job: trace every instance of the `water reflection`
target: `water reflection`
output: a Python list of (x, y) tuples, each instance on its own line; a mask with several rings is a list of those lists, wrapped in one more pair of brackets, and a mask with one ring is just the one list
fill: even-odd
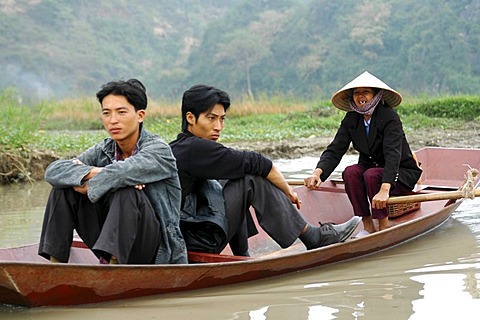
[[(302, 179), (312, 173), (315, 168), (317, 163), (319, 159), (318, 157), (302, 157), (304, 158), (295, 159), (279, 160), (275, 161), (275, 165), (282, 171), (287, 178), (292, 179)], [(357, 156), (353, 155), (347, 155), (342, 158), (340, 163), (330, 177), (335, 178), (339, 178), (341, 174), (345, 167), (357, 161)]]
[(0, 211), (0, 247), (9, 247), (22, 244), (27, 244), (39, 241), (40, 230), (46, 201), (50, 187), (46, 182), (41, 183), (4, 185), (0, 186), (0, 202), (2, 205)]
[[(423, 288), (420, 292), (422, 298), (412, 301), (414, 313), (410, 319), (452, 319), (459, 318), (464, 319), (464, 315), (469, 315), (473, 318), (474, 316), (478, 317), (480, 309), (480, 300), (478, 300), (478, 287), (475, 288), (477, 298), (473, 298), (471, 294), (465, 290), (465, 280), (466, 276), (462, 274), (439, 274), (437, 275), (424, 275), (411, 277), (413, 280), (423, 284)], [(438, 308), (431, 308), (434, 304)], [(477, 272), (476, 276), (479, 276)]]
[[(315, 320), (322, 319), (328, 320), (329, 319), (336, 319), (338, 318), (334, 315), (340, 311), (335, 308), (328, 307), (320, 305), (315, 305), (307, 307), (307, 313), (305, 318), (300, 314), (295, 314), (296, 317), (299, 317), (299, 319)], [(249, 320), (267, 320), (268, 312), (269, 308), (268, 306), (255, 310), (249, 312)], [(272, 317), (271, 319), (276, 319)], [(355, 315), (355, 312), (352, 314)]]
[[(477, 319), (480, 312), (480, 199), (465, 201), (447, 222), (429, 234), (408, 243), (370, 256), (284, 276), (231, 286), (93, 305), (69, 307), (28, 309), (0, 306), (0, 319), (101, 319), (105, 318), (126, 319), (240, 319), (244, 320), (327, 319)], [(40, 184), (0, 186), (0, 247), (6, 247), (38, 241), (45, 203), (50, 189), (47, 183)], [(290, 178), (301, 179), (313, 169), (318, 158), (295, 159), (276, 163)], [(348, 159), (343, 166), (352, 161)]]

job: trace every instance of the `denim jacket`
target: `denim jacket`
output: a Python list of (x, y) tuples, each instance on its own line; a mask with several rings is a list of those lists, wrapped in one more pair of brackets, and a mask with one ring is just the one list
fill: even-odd
[(95, 202), (108, 193), (113, 192), (121, 188), (142, 184), (146, 186), (145, 191), (152, 205), (160, 223), (162, 238), (156, 257), (156, 264), (173, 263), (187, 263), (187, 255), (185, 243), (179, 227), (181, 195), (181, 191), (175, 159), (169, 146), (157, 136), (142, 130), (140, 139), (137, 143), (138, 150), (136, 154), (122, 161), (114, 161), (114, 149), (115, 141), (109, 137), (85, 151), (77, 157), (84, 164), (76, 164), (69, 160), (58, 160), (49, 165), (45, 173), (45, 180), (54, 187), (66, 187), (81, 186), (83, 178), (95, 167), (103, 167), (102, 171), (88, 181), (88, 196), (91, 201)]
[(228, 226), (225, 210), (223, 191), (222, 185), (216, 180), (204, 180), (197, 188), (194, 193), (187, 195), (184, 206), (181, 211), (181, 228), (188, 250), (213, 253), (220, 253), (227, 244)]

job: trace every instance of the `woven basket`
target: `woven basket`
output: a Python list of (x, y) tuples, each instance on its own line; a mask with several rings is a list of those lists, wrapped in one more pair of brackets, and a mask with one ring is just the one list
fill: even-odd
[(418, 210), (421, 206), (421, 202), (414, 202), (416, 203), (399, 204), (395, 204), (387, 205), (388, 215), (389, 213), (389, 218), (393, 218), (398, 217), (407, 213)]

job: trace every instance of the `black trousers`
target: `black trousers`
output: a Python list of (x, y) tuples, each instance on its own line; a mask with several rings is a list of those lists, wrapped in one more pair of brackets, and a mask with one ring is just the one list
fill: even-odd
[(289, 247), (299, 236), (307, 223), (300, 213), (283, 192), (266, 179), (260, 176), (248, 175), (244, 178), (227, 181), (223, 188), (225, 201), (225, 205), (228, 224), (228, 239), (233, 253), (237, 255), (243, 255), (248, 252), (248, 237), (256, 233), (256, 229), (250, 214), (250, 207), (253, 207), (258, 223), (269, 236), (283, 248)]
[(152, 206), (145, 192), (132, 187), (120, 189), (103, 197), (99, 202), (92, 203), (86, 195), (82, 195), (71, 188), (53, 188), (49, 196), (45, 212), (38, 253), (48, 259), (52, 256), (62, 262), (68, 262), (74, 229), (85, 243), (98, 257), (102, 257), (108, 261), (113, 254), (121, 264), (147, 264), (154, 263), (157, 251), (161, 238), (159, 223)]

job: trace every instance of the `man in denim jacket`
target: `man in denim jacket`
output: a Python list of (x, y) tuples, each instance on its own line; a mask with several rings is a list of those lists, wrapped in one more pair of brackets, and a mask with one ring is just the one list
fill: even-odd
[(49, 165), (44, 178), (53, 186), (46, 208), (38, 254), (54, 262), (68, 262), (74, 229), (86, 244), (101, 260), (124, 264), (187, 263), (185, 243), (179, 228), (179, 215), (181, 192), (176, 164), (170, 148), (164, 141), (142, 129), (147, 103), (146, 90), (142, 83), (134, 78), (127, 81), (108, 82), (96, 95), (102, 107), (102, 122), (110, 137), (88, 149), (77, 157), (69, 160), (58, 160)]

